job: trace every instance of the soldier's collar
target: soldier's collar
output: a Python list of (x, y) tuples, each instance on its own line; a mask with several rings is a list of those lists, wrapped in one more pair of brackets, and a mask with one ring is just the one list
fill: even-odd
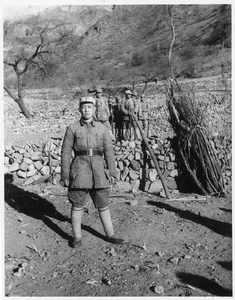
[(94, 128), (95, 127), (95, 123), (94, 119), (89, 123), (84, 122), (84, 121), (81, 117), (80, 122), (81, 126), (83, 126), (87, 124), (91, 124)]

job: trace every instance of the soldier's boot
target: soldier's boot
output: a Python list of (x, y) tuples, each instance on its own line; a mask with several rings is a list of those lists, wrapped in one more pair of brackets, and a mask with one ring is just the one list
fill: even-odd
[(71, 219), (72, 227), (74, 238), (73, 243), (72, 241), (72, 246), (73, 248), (77, 248), (81, 246), (82, 244), (81, 237), (82, 239), (81, 230), (81, 226), (82, 216), (83, 208), (73, 207), (72, 206), (71, 213)]
[(106, 235), (106, 240), (111, 243), (116, 244), (123, 244), (125, 241), (122, 239), (115, 236), (112, 222), (111, 217), (110, 211), (108, 205), (107, 207), (101, 208), (98, 209), (100, 218)]

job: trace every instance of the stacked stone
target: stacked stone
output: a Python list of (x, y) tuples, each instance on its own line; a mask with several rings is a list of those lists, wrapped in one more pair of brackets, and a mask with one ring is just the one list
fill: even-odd
[[(118, 176), (118, 180), (130, 182), (131, 186), (134, 183), (140, 186), (147, 192), (153, 193), (157, 193), (163, 190), (163, 187), (151, 156), (148, 150), (144, 150), (144, 147), (140, 141), (122, 141), (122, 143), (117, 143), (114, 148), (116, 157), (116, 169)], [(156, 157), (158, 161), (160, 170), (166, 180), (167, 185), (170, 190), (176, 192), (177, 188), (176, 179), (178, 175), (177, 165), (175, 155), (171, 147), (171, 143), (170, 139), (161, 140), (153, 138), (150, 142), (153, 152)]]
[(32, 144), (28, 144), (23, 147), (13, 146), (8, 146), (5, 148), (4, 165), (4, 173), (11, 173), (15, 174), (19, 178), (24, 179), (24, 185), (32, 184), (43, 182), (52, 176), (54, 178), (60, 179), (61, 168), (60, 164), (61, 142), (61, 138), (56, 140), (51, 140), (42, 146), (36, 143)]
[[(22, 179), (25, 185), (43, 182), (49, 178), (55, 185), (60, 181), (61, 165), (61, 154), (62, 138), (52, 138), (46, 143), (41, 145), (36, 143), (29, 143), (22, 147), (16, 146), (8, 146), (5, 148), (4, 167), (4, 173), (14, 173), (18, 178)], [(149, 152), (141, 141), (127, 141), (117, 142), (113, 145), (116, 158), (116, 168), (118, 181), (126, 182), (132, 186), (140, 188), (147, 192), (156, 194), (163, 191), (163, 187), (151, 156)], [(169, 190), (174, 193), (178, 193), (177, 181), (179, 173), (175, 154), (172, 148), (172, 142), (171, 138), (161, 139), (158, 137), (153, 137), (148, 141), (158, 162), (160, 170), (164, 177)], [(222, 169), (226, 190), (231, 190), (232, 180), (232, 146), (231, 139), (216, 136), (210, 141), (214, 150)]]
[(232, 185), (232, 144), (231, 137), (225, 137), (215, 135), (210, 141), (210, 142), (215, 153), (219, 164), (221, 168), (226, 191), (231, 191)]

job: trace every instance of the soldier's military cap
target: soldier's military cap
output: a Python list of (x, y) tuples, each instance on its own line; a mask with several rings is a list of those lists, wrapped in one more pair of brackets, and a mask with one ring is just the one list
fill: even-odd
[(90, 96), (85, 96), (87, 97), (82, 97), (80, 101), (80, 105), (86, 103), (91, 103), (95, 105), (96, 103), (96, 99), (94, 97)]
[(131, 94), (133, 93), (129, 90), (127, 90), (126, 89), (125, 94)]
[(102, 88), (97, 88), (96, 91), (98, 93), (102, 93)]

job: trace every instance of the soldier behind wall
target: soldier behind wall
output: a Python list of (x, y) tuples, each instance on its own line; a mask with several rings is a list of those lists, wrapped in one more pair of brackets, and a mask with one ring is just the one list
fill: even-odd
[(111, 126), (109, 121), (110, 113), (108, 102), (106, 98), (102, 95), (102, 91), (103, 92), (101, 88), (97, 88), (96, 91), (95, 97), (96, 101), (96, 120), (101, 122), (102, 123), (107, 127), (112, 138), (112, 140), (115, 140), (115, 138), (112, 132)]
[(120, 95), (117, 95), (115, 98), (116, 102), (114, 104), (112, 108), (113, 110), (113, 114), (114, 120), (113, 118), (114, 124), (114, 130), (115, 138), (121, 141), (123, 138), (123, 113), (121, 107), (122, 103), (122, 99)]
[(125, 93), (125, 99), (122, 100), (121, 108), (123, 113), (123, 139), (126, 140), (130, 140), (131, 138), (131, 130), (132, 126), (131, 123), (131, 119), (130, 112), (133, 112), (134, 110), (134, 105), (132, 97), (131, 99), (132, 93), (130, 90), (126, 90)]

